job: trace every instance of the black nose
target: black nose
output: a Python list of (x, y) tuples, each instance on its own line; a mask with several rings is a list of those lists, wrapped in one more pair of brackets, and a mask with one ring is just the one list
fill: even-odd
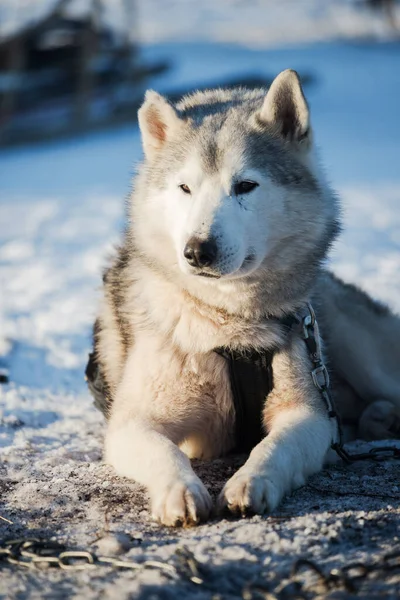
[(192, 237), (185, 246), (184, 251), (184, 255), (187, 261), (191, 266), (201, 268), (209, 266), (214, 262), (217, 254), (217, 247), (215, 242), (213, 239), (205, 240), (201, 240), (195, 237)]

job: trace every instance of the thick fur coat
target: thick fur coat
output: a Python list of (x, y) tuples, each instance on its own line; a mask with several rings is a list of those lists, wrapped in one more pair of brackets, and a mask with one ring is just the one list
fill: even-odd
[(262, 409), (265, 437), (252, 451), (245, 465), (225, 484), (218, 506), (239, 513), (272, 511), (284, 496), (321, 468), (335, 433), (335, 425), (311, 379), (311, 362), (299, 333), (282, 325), (278, 319), (302, 309), (307, 301), (315, 305), (340, 412), (350, 426), (351, 434), (373, 439), (399, 435), (400, 391), (399, 358), (400, 320), (352, 286), (346, 285), (323, 269), (323, 261), (340, 228), (338, 200), (327, 184), (315, 156), (308, 107), (296, 72), (286, 70), (277, 77), (269, 90), (213, 90), (188, 96), (174, 107), (156, 92), (148, 92), (138, 115), (145, 155), (134, 182), (125, 237), (104, 277), (104, 295), (95, 328), (94, 351), (106, 389), (108, 422), (104, 454), (119, 474), (136, 480), (149, 488), (153, 516), (166, 525), (196, 523), (207, 518), (213, 506), (208, 491), (191, 468), (190, 459), (196, 457), (208, 459), (224, 455), (235, 447), (235, 411), (226, 361), (213, 350), (222, 346), (237, 349), (273, 349), (274, 386)]

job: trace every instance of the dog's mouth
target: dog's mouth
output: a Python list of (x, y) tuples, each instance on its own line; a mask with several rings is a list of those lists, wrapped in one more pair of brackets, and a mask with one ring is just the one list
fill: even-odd
[(221, 275), (219, 274), (203, 271), (199, 271), (201, 272), (196, 273), (196, 275), (202, 277), (218, 279), (221, 278)]
[(214, 271), (208, 270), (200, 270), (195, 273), (196, 276), (213, 279), (230, 278), (233, 276), (234, 278), (242, 276), (246, 274), (250, 270), (256, 259), (255, 253), (249, 253), (245, 258), (240, 268), (234, 273), (218, 273)]

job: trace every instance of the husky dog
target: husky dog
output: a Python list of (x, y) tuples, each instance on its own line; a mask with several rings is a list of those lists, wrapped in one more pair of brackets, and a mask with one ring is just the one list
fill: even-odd
[(304, 484), (310, 475), (320, 470), (335, 433), (335, 426), (312, 380), (310, 356), (297, 329), (285, 325), (285, 319), (312, 301), (318, 318), (341, 418), (353, 423), (353, 435), (376, 440), (400, 435), (400, 320), (356, 288), (337, 279), (321, 266), (339, 230), (339, 204), (322, 174), (315, 155), (308, 107), (296, 71), (286, 70), (275, 79), (269, 90), (219, 89), (189, 95), (174, 106), (154, 91), (148, 91), (138, 116), (145, 156), (136, 176), (129, 204), (128, 224), (122, 245), (104, 276), (104, 296), (95, 327), (93, 359), (103, 391), (108, 425), (105, 443), (105, 457), (119, 475), (132, 478), (148, 488), (154, 518), (169, 526), (199, 522), (209, 516), (213, 503), (205, 486), (192, 470), (190, 458), (217, 458), (235, 449), (235, 424), (240, 426), (235, 409), (227, 360), (214, 350), (223, 347), (241, 352), (250, 349), (272, 351), (273, 388), (262, 407), (263, 438), (252, 450), (247, 461), (226, 484), (219, 497), (219, 506), (235, 513), (262, 513), (275, 509), (285, 494)]

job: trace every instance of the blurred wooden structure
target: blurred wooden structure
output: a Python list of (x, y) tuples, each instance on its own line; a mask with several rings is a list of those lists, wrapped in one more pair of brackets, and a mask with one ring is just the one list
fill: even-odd
[(395, 10), (395, 4), (396, 0), (366, 0), (367, 4), (369, 4), (373, 9), (377, 9), (382, 10), (388, 22), (393, 30), (398, 31), (399, 27), (399, 23), (396, 21)]
[(124, 10), (125, 30), (113, 30), (103, 19), (104, 0), (87, 0), (87, 11), (79, 17), (70, 15), (68, 11), (71, 0), (56, 0), (49, 11), (40, 21), (25, 27), (0, 42), (0, 145), (40, 140), (79, 132), (128, 120), (135, 115), (138, 104), (142, 97), (147, 76), (163, 69), (166, 65), (143, 66), (140, 62), (135, 33), (135, 0), (120, 0)]

